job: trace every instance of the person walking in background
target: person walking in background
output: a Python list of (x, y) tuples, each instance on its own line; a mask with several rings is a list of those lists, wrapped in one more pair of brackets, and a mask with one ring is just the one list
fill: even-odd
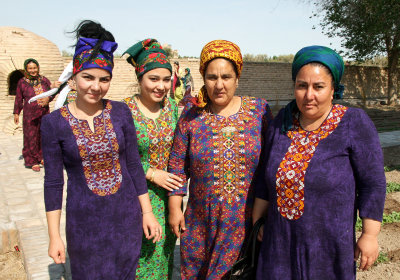
[[(239, 47), (234, 43), (223, 40), (214, 40), (205, 45), (201, 53), (200, 70), (205, 84), (200, 91), (193, 107), (186, 106), (178, 122), (169, 162), (169, 171), (183, 179), (183, 187), (172, 191), (169, 198), (169, 223), (175, 234), (181, 238), (181, 279), (229, 279), (231, 268), (238, 257), (247, 233), (251, 226), (251, 215), (253, 200), (252, 180), (258, 164), (262, 140), (262, 130), (266, 128), (272, 117), (269, 106), (265, 100), (256, 98), (235, 96), (243, 64), (242, 56)], [(185, 216), (182, 212), (182, 197), (189, 193), (189, 197)], [(187, 184), (190, 178), (190, 192)]]
[(172, 93), (171, 95), (174, 100), (175, 100), (176, 104), (180, 104), (178, 103), (182, 100), (184, 93), (184, 86), (181, 79), (182, 75), (182, 74), (180, 71), (179, 61), (175, 61), (173, 65), (174, 70), (173, 68), (172, 85)]
[(146, 179), (153, 211), (165, 234), (156, 245), (149, 240), (143, 238), (140, 258), (136, 274), (136, 279), (171, 279), (172, 275), (174, 251), (176, 238), (167, 225), (168, 209), (168, 192), (180, 188), (182, 179), (166, 171), (174, 133), (178, 117), (178, 109), (174, 100), (167, 95), (171, 87), (172, 68), (165, 52), (157, 40), (153, 39), (146, 39), (132, 46), (124, 53), (129, 54), (127, 61), (134, 66), (139, 85), (139, 93), (123, 100), (130, 108), (136, 129), (139, 152)]
[(146, 237), (154, 242), (160, 241), (162, 230), (153, 213), (147, 189), (145, 175), (140, 161), (135, 128), (129, 108), (125, 103), (104, 99), (111, 82), (113, 65), (113, 53), (117, 47), (113, 35), (99, 24), (91, 21), (82, 21), (76, 29), (77, 42), (73, 59), (73, 78), (77, 92), (77, 99), (44, 117), (41, 129), (45, 170), (44, 195), (50, 241), (49, 248), (49, 255), (57, 263), (65, 262), (65, 248), (60, 235), (60, 220), (63, 191), (63, 165), (68, 176), (66, 215), (66, 230), (67, 246), (73, 279), (134, 279), (140, 252), (143, 230)]
[(194, 83), (192, 75), (190, 73), (190, 68), (186, 68), (185, 71), (185, 75), (182, 79), (185, 91), (185, 93), (183, 99), (179, 102), (179, 106), (185, 106), (187, 103), (192, 101), (193, 99), (192, 95), (192, 91), (194, 91)]
[(42, 117), (50, 112), (49, 107), (49, 102), (55, 97), (48, 97), (40, 99), (32, 103), (28, 103), (29, 99), (46, 91), (55, 86), (59, 86), (58, 84), (51, 85), (50, 81), (44, 76), (40, 75), (40, 69), (38, 61), (32, 58), (24, 60), (24, 77), (18, 81), (13, 112), (14, 116), (14, 122), (17, 126), (19, 123), (19, 115), (23, 109), (23, 147), (22, 154), (24, 159), (24, 163), (26, 167), (31, 169), (36, 172), (40, 171), (40, 165), (43, 159), (42, 155), (40, 129)]
[[(378, 135), (373, 123), (363, 110), (331, 103), (334, 98), (341, 98), (344, 89), (340, 82), (344, 69), (343, 59), (332, 49), (322, 46), (310, 46), (302, 49), (295, 55), (292, 65), (292, 78), (294, 82), (294, 100), (281, 110), (270, 126), (266, 134), (261, 168), (256, 178), (256, 197), (253, 214), (253, 223), (263, 216), (267, 217), (265, 225), (259, 236), (262, 240), (257, 273), (257, 279), (301, 280), (314, 279), (356, 279), (356, 260), (361, 256), (360, 269), (368, 269), (378, 257), (378, 244), (377, 237), (382, 219), (386, 187), (382, 152)], [(362, 219), (362, 233), (357, 242), (355, 236), (355, 226), (357, 211)]]

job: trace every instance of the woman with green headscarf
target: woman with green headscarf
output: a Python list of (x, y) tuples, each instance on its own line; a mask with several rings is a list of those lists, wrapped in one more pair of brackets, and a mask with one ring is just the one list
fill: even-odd
[(167, 96), (171, 86), (172, 68), (164, 50), (156, 39), (146, 39), (134, 45), (124, 53), (129, 54), (127, 61), (134, 66), (139, 85), (139, 93), (123, 100), (130, 108), (136, 129), (140, 157), (147, 181), (147, 185), (154, 214), (165, 232), (160, 241), (155, 244), (143, 237), (140, 259), (136, 272), (136, 279), (171, 279), (173, 267), (173, 255), (176, 239), (168, 226), (166, 219), (168, 215), (168, 192), (182, 187), (180, 178), (166, 171), (174, 133), (178, 117), (178, 109), (175, 101)]
[(26, 167), (31, 169), (36, 172), (40, 171), (40, 165), (43, 159), (41, 145), (40, 128), (41, 120), (43, 116), (49, 113), (49, 102), (55, 97), (48, 97), (37, 100), (36, 102), (28, 103), (29, 99), (50, 89), (51, 85), (50, 81), (45, 77), (39, 74), (39, 70), (40, 70), (38, 61), (32, 58), (24, 60), (24, 77), (20, 79), (17, 85), (17, 88), (14, 107), (14, 123), (18, 125), (19, 123), (19, 115), (23, 109), (23, 133), (24, 137), (22, 155), (23, 155)]
[[(361, 255), (360, 269), (368, 269), (378, 257), (378, 246), (377, 237), (382, 219), (386, 187), (382, 152), (377, 132), (372, 122), (363, 110), (332, 103), (333, 99), (341, 97), (344, 89), (340, 82), (344, 69), (343, 60), (338, 54), (329, 48), (321, 46), (311, 46), (302, 49), (295, 55), (292, 67), (292, 75), (295, 99), (279, 112), (266, 133), (263, 153), (261, 159), (262, 164), (256, 180), (256, 198), (253, 211), (253, 221), (257, 221), (262, 215), (267, 218), (263, 231), (259, 236), (262, 241), (258, 265), (257, 279), (303, 280), (312, 279), (355, 279), (356, 261)], [(362, 220), (363, 226), (362, 233), (357, 242), (355, 238), (355, 225), (357, 213)]]
[(185, 68), (185, 75), (182, 79), (185, 91), (185, 93), (182, 100), (179, 102), (179, 106), (184, 106), (193, 99), (192, 96), (191, 92), (194, 91), (194, 85), (193, 78), (190, 72), (190, 68)]

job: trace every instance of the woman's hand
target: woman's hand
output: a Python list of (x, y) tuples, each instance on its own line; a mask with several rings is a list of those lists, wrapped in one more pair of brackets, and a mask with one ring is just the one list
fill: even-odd
[(181, 230), (182, 232), (186, 230), (184, 216), (182, 210), (179, 208), (178, 208), (171, 210), (171, 208), (170, 207), (169, 216), (169, 224), (173, 233), (178, 237), (176, 238), (180, 238)]
[(368, 218), (362, 218), (362, 233), (360, 237), (357, 242), (354, 254), (355, 262), (359, 259), (361, 253), (361, 257), (359, 269), (366, 270), (370, 268), (378, 257), (379, 253), (378, 239), (377, 238), (380, 231), (381, 222)]
[(14, 114), (14, 122), (17, 126), (19, 123), (19, 115), (18, 114)]
[(50, 87), (53, 88), (59, 88), (60, 87), (62, 83), (59, 81), (54, 81), (56, 82), (51, 83)]
[(146, 176), (149, 180), (161, 187), (169, 191), (178, 190), (182, 186), (181, 182), (183, 181), (179, 177), (171, 173), (169, 173), (163, 170), (151, 168), (150, 167), (148, 173)]
[(66, 260), (65, 253), (65, 248), (64, 243), (61, 238), (60, 236), (56, 237), (50, 238), (49, 248), (48, 250), (48, 254), (54, 261), (57, 264), (65, 263), (65, 258)]
[[(263, 199), (257, 198), (255, 198), (255, 201), (253, 207), (253, 212), (252, 214), (253, 226), (260, 218), (268, 216), (267, 215), (267, 213), (269, 202)], [(258, 233), (257, 238), (261, 243), (262, 241), (263, 235), (264, 225), (262, 225)]]
[(157, 242), (161, 239), (162, 235), (162, 228), (156, 219), (153, 213), (151, 212), (146, 212), (148, 213), (143, 213), (143, 228), (145, 236), (148, 239), (153, 239), (153, 243)]
[(363, 233), (358, 240), (356, 245), (355, 252), (354, 257), (355, 255), (355, 260), (356, 262), (359, 258), (361, 253), (361, 256), (359, 268), (359, 269), (364, 270), (368, 270), (374, 263), (378, 257), (379, 253), (379, 249), (377, 237), (378, 236), (370, 235)]
[(50, 100), (49, 97), (45, 97), (43, 98), (42, 98), (38, 100), (37, 101), (38, 105), (41, 105), (39, 106), (44, 107), (48, 105)]
[(258, 233), (257, 238), (258, 241), (262, 242), (263, 236), (264, 225), (261, 225), (261, 226)]

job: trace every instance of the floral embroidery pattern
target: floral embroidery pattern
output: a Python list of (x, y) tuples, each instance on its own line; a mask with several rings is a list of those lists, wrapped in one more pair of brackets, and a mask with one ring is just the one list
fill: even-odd
[[(177, 121), (178, 115), (177, 106), (173, 100), (166, 98), (163, 103), (163, 107), (159, 117), (155, 120), (148, 118), (141, 113), (138, 107), (134, 97), (123, 99), (130, 109), (134, 120), (137, 135), (139, 152), (144, 170), (147, 172), (148, 168), (153, 167), (157, 169), (166, 170), (173, 141), (173, 136)], [(168, 208), (167, 204), (168, 198), (166, 190), (157, 186), (149, 181), (147, 181), (148, 191), (154, 214), (160, 224), (163, 228), (163, 238), (155, 245), (149, 240), (143, 238), (141, 253), (138, 265), (136, 271), (136, 279), (170, 279), (172, 274), (173, 260), (173, 255), (176, 239), (174, 235), (166, 224), (166, 219)]]
[[(185, 214), (186, 230), (181, 237), (181, 273), (182, 279), (224, 279), (238, 257), (246, 235), (250, 230), (253, 195), (253, 189), (251, 184), (255, 170), (258, 164), (261, 147), (263, 124), (267, 125), (272, 118), (266, 100), (243, 96), (239, 112), (227, 118), (214, 114), (210, 111), (208, 106), (200, 109), (195, 107), (183, 112), (179, 121), (169, 162), (169, 171), (181, 177), (185, 183), (190, 175), (190, 185), (189, 198)], [(187, 183), (182, 188), (173, 191), (171, 195), (183, 195), (188, 193)]]
[[(89, 49), (89, 50), (83, 52), (74, 58), (73, 73), (76, 73), (81, 71), (85, 63), (85, 69), (90, 68), (107, 68), (106, 70), (111, 67), (112, 70), (114, 63), (113, 65), (112, 57), (106, 53), (102, 53), (100, 54), (96, 57), (90, 60), (89, 61), (92, 51), (93, 53), (93, 49)], [(94, 67), (88, 67), (90, 66), (88, 65), (92, 66)]]
[[(246, 172), (245, 137), (244, 133), (247, 121), (249, 123), (249, 116), (255, 108), (255, 100), (244, 98), (243, 103), (238, 113), (230, 118), (223, 120), (224, 118), (216, 115), (215, 117), (206, 116), (206, 124), (211, 126), (213, 135), (214, 170), (214, 190), (220, 201), (225, 201), (231, 203), (234, 201), (238, 202), (241, 197), (247, 196), (247, 189), (244, 188), (246, 179), (245, 172)], [(244, 114), (245, 110), (249, 113)]]
[(276, 176), (277, 205), (279, 211), (282, 216), (290, 220), (295, 220), (300, 218), (304, 214), (305, 198), (305, 191), (304, 180), (307, 168), (313, 156), (320, 141), (326, 138), (336, 129), (347, 109), (348, 108), (341, 105), (334, 105), (327, 118), (317, 130), (311, 131), (306, 131), (302, 129), (297, 118), (294, 118), (294, 126), (292, 130), (288, 131), (287, 135), (292, 141), (278, 169)]
[(69, 123), (76, 139), (83, 166), (84, 173), (88, 187), (92, 192), (100, 196), (104, 196), (113, 194), (117, 192), (121, 185), (122, 179), (122, 174), (119, 159), (119, 147), (117, 138), (111, 120), (110, 112), (112, 107), (111, 102), (107, 100), (105, 103), (105, 107), (102, 113), (94, 118), (94, 124), (95, 132), (92, 132), (86, 120), (77, 120), (69, 111), (66, 105), (59, 109), (61, 114)]

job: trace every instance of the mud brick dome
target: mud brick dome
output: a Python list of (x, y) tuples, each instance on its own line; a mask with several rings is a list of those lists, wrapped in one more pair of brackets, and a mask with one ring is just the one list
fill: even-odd
[(14, 102), (15, 91), (18, 80), (22, 77), (23, 65), (26, 58), (34, 58), (40, 63), (40, 73), (53, 81), (57, 79), (63, 69), (63, 62), (61, 54), (57, 46), (48, 40), (24, 29), (16, 27), (6, 27), (2, 26), (0, 29), (0, 128), (4, 129), (4, 122), (12, 118), (12, 113)]

